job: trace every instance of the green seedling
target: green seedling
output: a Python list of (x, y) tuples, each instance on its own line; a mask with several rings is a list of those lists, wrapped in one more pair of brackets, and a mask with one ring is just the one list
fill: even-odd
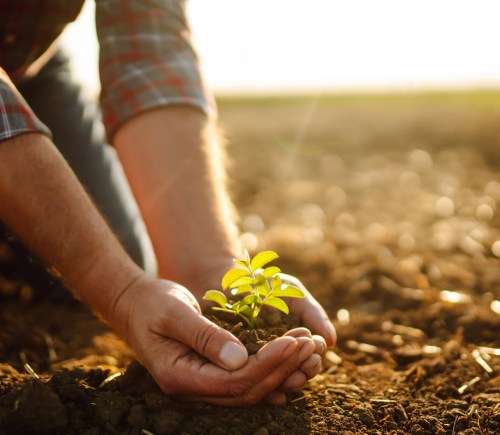
[(216, 290), (208, 290), (202, 299), (214, 302), (219, 305), (211, 308), (214, 310), (233, 314), (242, 318), (250, 328), (254, 328), (255, 322), (263, 306), (273, 307), (284, 313), (289, 315), (289, 307), (282, 298), (288, 297), (293, 298), (304, 298), (303, 291), (287, 282), (282, 280), (280, 275), (281, 270), (275, 266), (264, 267), (270, 262), (278, 258), (278, 254), (273, 251), (263, 251), (251, 258), (249, 254), (245, 249), (243, 260), (233, 260), (239, 266), (230, 270), (222, 277), (222, 290), (230, 289), (231, 295), (247, 295), (236, 301), (229, 300), (223, 292)]

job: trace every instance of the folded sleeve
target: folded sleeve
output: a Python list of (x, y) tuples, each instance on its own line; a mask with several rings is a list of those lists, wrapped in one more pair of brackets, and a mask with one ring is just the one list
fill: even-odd
[(184, 2), (179, 0), (150, 0), (146, 1), (116, 0), (98, 0), (96, 4), (96, 24), (100, 50), (99, 64), (101, 83), (101, 102), (104, 123), (109, 137), (116, 131), (117, 127), (132, 116), (151, 109), (167, 105), (190, 105), (210, 115), (215, 115), (215, 104), (213, 98), (204, 85), (196, 54), (191, 44), (190, 33), (184, 10)]
[(37, 132), (45, 134), (49, 136), (51, 135), (50, 131), (36, 116), (16, 88), (4, 70), (0, 68), (0, 140), (4, 140), (24, 133), (33, 132)]

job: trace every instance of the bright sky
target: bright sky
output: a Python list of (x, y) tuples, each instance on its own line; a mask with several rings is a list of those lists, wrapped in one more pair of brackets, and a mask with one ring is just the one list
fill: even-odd
[[(195, 42), (209, 86), (217, 92), (269, 92), (380, 89), (450, 88), (467, 86), (482, 87), (500, 87), (500, 1), (494, 0), (265, 0), (189, 0), (187, 4)], [(96, 44), (93, 32), (93, 1), (88, 2), (80, 19), (66, 32), (65, 41), (77, 48), (78, 59), (75, 66), (91, 91), (97, 90), (96, 67)]]

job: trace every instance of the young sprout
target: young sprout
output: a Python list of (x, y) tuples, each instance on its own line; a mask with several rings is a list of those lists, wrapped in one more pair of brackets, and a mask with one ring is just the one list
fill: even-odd
[(263, 306), (269, 306), (288, 314), (290, 309), (282, 298), (286, 297), (297, 298), (303, 298), (304, 294), (300, 289), (281, 279), (280, 274), (281, 270), (275, 266), (264, 267), (279, 256), (273, 251), (263, 251), (251, 258), (249, 254), (245, 249), (243, 260), (233, 260), (239, 267), (230, 270), (222, 277), (222, 290), (230, 289), (232, 295), (247, 295), (236, 302), (228, 299), (223, 292), (216, 290), (208, 290), (202, 299), (217, 303), (220, 306), (212, 307), (212, 309), (233, 314), (243, 318), (250, 328), (254, 328), (255, 322)]

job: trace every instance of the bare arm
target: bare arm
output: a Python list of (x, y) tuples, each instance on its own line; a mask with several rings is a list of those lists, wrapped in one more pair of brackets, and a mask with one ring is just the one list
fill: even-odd
[(129, 259), (95, 208), (65, 161), (48, 138), (42, 134), (30, 133), (0, 142), (0, 216), (13, 231), (60, 276), (66, 285), (103, 317), (107, 318), (110, 310), (122, 291), (142, 275), (142, 271)]
[[(222, 151), (213, 126), (202, 113), (192, 108), (177, 106), (149, 111), (130, 120), (119, 129), (113, 140), (146, 223), (157, 257), (160, 276), (183, 284), (196, 294), (208, 288), (203, 288), (212, 275), (219, 276), (220, 272), (231, 266), (233, 258), (240, 255), (232, 205), (225, 189)], [(219, 279), (212, 284), (218, 285)]]

